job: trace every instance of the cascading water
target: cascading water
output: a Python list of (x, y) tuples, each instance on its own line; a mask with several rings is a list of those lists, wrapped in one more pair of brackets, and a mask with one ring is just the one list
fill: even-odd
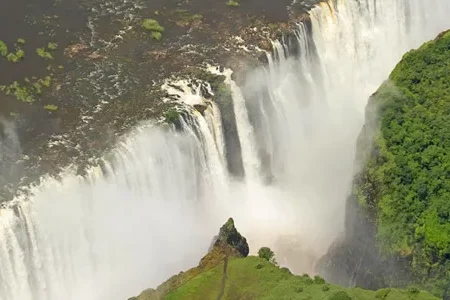
[[(232, 90), (234, 111), (246, 176), (245, 180), (233, 180), (226, 170), (226, 148), (219, 111), (215, 104), (202, 98), (198, 90), (190, 91), (187, 87), (169, 90), (190, 108), (190, 113), (180, 119), (181, 131), (164, 130), (149, 126), (140, 127), (118, 146), (111, 159), (105, 160), (102, 168), (93, 168), (84, 179), (67, 171), (60, 180), (48, 178), (32, 191), (32, 196), (16, 199), (0, 210), (0, 300), (71, 300), (124, 299), (147, 287), (156, 285), (178, 271), (196, 264), (209, 245), (211, 238), (229, 215), (233, 216), (241, 232), (249, 238), (253, 253), (261, 245), (273, 246), (280, 262), (291, 255), (275, 242), (282, 233), (297, 238), (308, 256), (295, 253), (296, 261), (285, 261), (295, 272), (313, 271), (311, 264), (322, 254), (342, 228), (345, 197), (351, 181), (355, 141), (363, 121), (364, 107), (369, 96), (384, 80), (404, 52), (435, 36), (450, 25), (450, 3), (446, 0), (365, 0), (329, 1), (314, 8), (311, 13), (311, 26), (300, 25), (294, 37), (281, 42), (274, 42), (274, 52), (266, 69), (255, 71), (241, 89), (229, 80)], [(261, 172), (269, 174), (271, 181), (264, 181)], [(195, 105), (202, 105), (198, 112)]]

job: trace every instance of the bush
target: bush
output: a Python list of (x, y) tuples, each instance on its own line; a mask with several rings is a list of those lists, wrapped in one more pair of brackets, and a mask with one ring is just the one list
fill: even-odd
[(239, 3), (233, 0), (229, 0), (226, 4), (228, 6), (235, 7), (239, 7), (240, 5)]
[(25, 52), (21, 49), (17, 49), (17, 52), (15, 53), (10, 53), (6, 56), (9, 62), (17, 63), (24, 58), (25, 54)]
[(1, 56), (5, 57), (8, 53), (8, 48), (6, 44), (1, 40), (0, 41), (0, 56)]
[(164, 29), (156, 20), (152, 19), (144, 19), (142, 23), (142, 27), (147, 30), (154, 32), (158, 32), (161, 33), (165, 30)]
[(46, 105), (43, 107), (47, 110), (51, 111), (55, 111), (59, 108), (55, 105), (49, 104), (50, 105)]
[(316, 275), (314, 278), (314, 281), (312, 281), (316, 284), (324, 284), (325, 282), (325, 280), (319, 276)]
[(387, 289), (381, 289), (376, 292), (375, 297), (375, 298), (380, 299), (385, 299), (391, 291), (388, 287)]
[(313, 284), (313, 279), (307, 274), (303, 274), (301, 277), (305, 284), (309, 284), (307, 285)]
[(39, 56), (45, 59), (51, 60), (52, 58), (53, 60), (53, 57), (51, 53), (46, 51), (45, 48), (37, 48), (36, 51)]
[(7, 60), (10, 62), (16, 63), (19, 62), (19, 58), (13, 53), (9, 53), (7, 56)]
[(17, 43), (23, 45), (25, 44), (25, 40), (22, 38), (18, 38)]
[(176, 122), (179, 119), (180, 113), (176, 110), (172, 108), (168, 110), (164, 113), (165, 120), (167, 123), (172, 124)]
[(328, 298), (326, 299), (331, 300), (352, 300), (352, 298), (344, 291), (340, 291), (335, 293)]
[(322, 291), (326, 291), (325, 292), (330, 290), (329, 286), (327, 285), (323, 285), (322, 290)]
[(57, 43), (49, 42), (47, 46), (48, 49), (51, 50), (56, 50), (58, 46)]
[(159, 32), (153, 31), (155, 32), (151, 32), (151, 37), (156, 40), (161, 40), (162, 36), (163, 35)]
[(268, 261), (271, 262), (274, 260), (274, 253), (270, 248), (266, 247), (263, 247), (259, 249), (258, 254), (259, 257)]

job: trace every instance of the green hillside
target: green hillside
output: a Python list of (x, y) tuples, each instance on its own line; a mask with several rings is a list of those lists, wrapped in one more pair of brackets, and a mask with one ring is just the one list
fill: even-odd
[[(450, 32), (446, 32), (421, 47), (406, 54), (391, 74), (389, 78), (371, 98), (366, 118), (367, 122), (360, 138), (359, 150), (369, 152), (365, 166), (355, 181), (354, 193), (364, 216), (372, 221), (376, 228), (374, 238), (383, 258), (402, 262), (409, 277), (408, 281), (413, 282), (438, 294), (442, 293), (450, 278)], [(361, 146), (369, 136), (372, 143)]]
[[(201, 261), (198, 267), (183, 272), (171, 278), (156, 289), (150, 289), (143, 292), (138, 296), (128, 300), (151, 300), (162, 299), (173, 300), (178, 299), (203, 300), (216, 299), (227, 300), (244, 299), (249, 300), (271, 299), (275, 300), (284, 299), (304, 299), (345, 300), (358, 299), (415, 300), (438, 299), (428, 293), (412, 288), (407, 290), (387, 289), (376, 291), (370, 291), (357, 288), (350, 289), (326, 283), (321, 277), (312, 278), (307, 275), (299, 276), (294, 275), (286, 268), (281, 268), (268, 259), (252, 256), (246, 256), (245, 248), (240, 247), (247, 242), (239, 235), (232, 239), (224, 238), (223, 228), (228, 227), (230, 232), (234, 232), (238, 234), (231, 219), (222, 228), (216, 243), (210, 251)], [(245, 242), (235, 243), (236, 240)], [(224, 236), (231, 236), (226, 232)]]

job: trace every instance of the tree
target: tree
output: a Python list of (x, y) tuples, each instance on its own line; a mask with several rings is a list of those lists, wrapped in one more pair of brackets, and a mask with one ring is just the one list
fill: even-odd
[(259, 249), (258, 254), (259, 257), (275, 264), (277, 264), (275, 259), (275, 255), (273, 251), (268, 247), (263, 247)]

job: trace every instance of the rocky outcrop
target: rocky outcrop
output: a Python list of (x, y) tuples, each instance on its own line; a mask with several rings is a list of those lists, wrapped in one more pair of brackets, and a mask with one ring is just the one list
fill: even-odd
[(229, 218), (227, 222), (221, 227), (213, 248), (216, 247), (230, 246), (236, 250), (242, 257), (246, 257), (249, 252), (249, 247), (245, 237), (240, 234), (235, 227), (233, 218)]
[(221, 227), (218, 235), (213, 238), (213, 243), (208, 252), (200, 261), (198, 266), (185, 272), (182, 272), (172, 277), (160, 285), (155, 289), (148, 289), (142, 292), (139, 296), (130, 298), (128, 300), (156, 300), (161, 299), (169, 292), (177, 288), (201, 273), (213, 268), (225, 260), (232, 258), (242, 258), (247, 256), (249, 252), (249, 247), (245, 238), (239, 233), (235, 227), (234, 220), (230, 217), (227, 222)]

